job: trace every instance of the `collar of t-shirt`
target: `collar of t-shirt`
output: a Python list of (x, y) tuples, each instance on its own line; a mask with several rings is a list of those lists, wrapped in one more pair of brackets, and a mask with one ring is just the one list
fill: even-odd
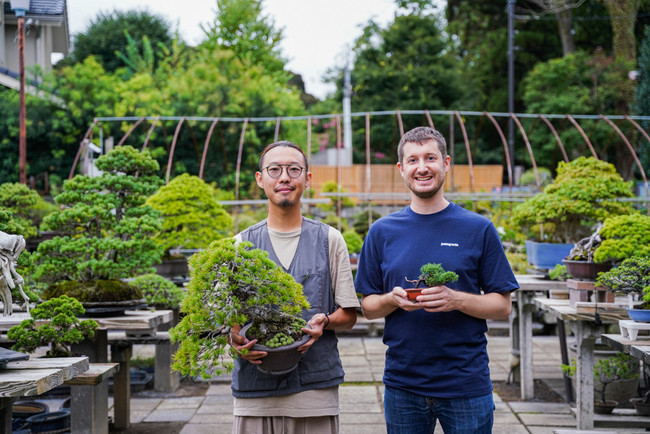
[(301, 228), (291, 232), (279, 232), (268, 228), (268, 232), (274, 251), (280, 262), (285, 269), (289, 269), (289, 268), (297, 250), (301, 232)]

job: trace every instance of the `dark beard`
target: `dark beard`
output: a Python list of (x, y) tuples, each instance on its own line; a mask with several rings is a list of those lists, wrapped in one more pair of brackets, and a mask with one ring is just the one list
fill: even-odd
[(429, 199), (435, 196), (442, 187), (444, 184), (445, 178), (443, 177), (441, 181), (436, 187), (429, 191), (423, 191), (425, 192), (417, 191), (413, 190), (415, 189), (409, 188), (418, 198), (425, 199)]

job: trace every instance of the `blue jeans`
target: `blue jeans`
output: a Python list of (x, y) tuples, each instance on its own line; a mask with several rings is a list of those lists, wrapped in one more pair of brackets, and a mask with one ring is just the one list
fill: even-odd
[(408, 392), (385, 385), (384, 403), (385, 415), (388, 434), (433, 434), (438, 419), (445, 434), (488, 434), (492, 432), (494, 405), (492, 394), (469, 398), (432, 398)]

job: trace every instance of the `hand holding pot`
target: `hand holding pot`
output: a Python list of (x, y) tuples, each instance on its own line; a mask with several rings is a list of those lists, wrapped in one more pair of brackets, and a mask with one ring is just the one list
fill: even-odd
[[(240, 335), (241, 326), (233, 326), (230, 335), (230, 345), (234, 348), (238, 355), (240, 357), (254, 364), (260, 364), (262, 363), (261, 359), (269, 354), (264, 351), (256, 351), (250, 349), (259, 341), (256, 339), (250, 341), (245, 337)], [(242, 350), (247, 350), (243, 355)]]
[(313, 316), (301, 330), (312, 337), (304, 344), (297, 348), (299, 352), (304, 354), (322, 335), (324, 329), (326, 325), (329, 321), (326, 315), (322, 313), (318, 313)]

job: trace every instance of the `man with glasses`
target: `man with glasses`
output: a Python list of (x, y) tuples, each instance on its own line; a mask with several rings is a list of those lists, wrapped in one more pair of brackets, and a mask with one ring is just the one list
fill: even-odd
[(311, 307), (304, 315), (308, 322), (311, 339), (298, 349), (304, 354), (296, 369), (286, 374), (270, 375), (255, 368), (267, 352), (249, 350), (256, 343), (238, 335), (239, 328), (234, 328), (231, 337), (233, 347), (239, 352), (244, 349), (249, 351), (236, 359), (232, 383), (234, 399), (234, 414), (233, 433), (294, 433), (327, 434), (338, 433), (339, 396), (337, 386), (343, 382), (344, 374), (338, 352), (335, 330), (349, 329), (355, 324), (359, 303), (354, 289), (348, 251), (341, 233), (328, 225), (303, 217), (300, 208), (300, 200), (304, 190), (309, 188), (312, 175), (309, 171), (307, 158), (300, 147), (288, 141), (280, 141), (267, 146), (260, 157), (256, 181), (268, 197), (268, 218), (235, 236), (238, 241), (251, 241), (254, 247), (269, 251), (269, 258), (281, 266), (301, 284)]

